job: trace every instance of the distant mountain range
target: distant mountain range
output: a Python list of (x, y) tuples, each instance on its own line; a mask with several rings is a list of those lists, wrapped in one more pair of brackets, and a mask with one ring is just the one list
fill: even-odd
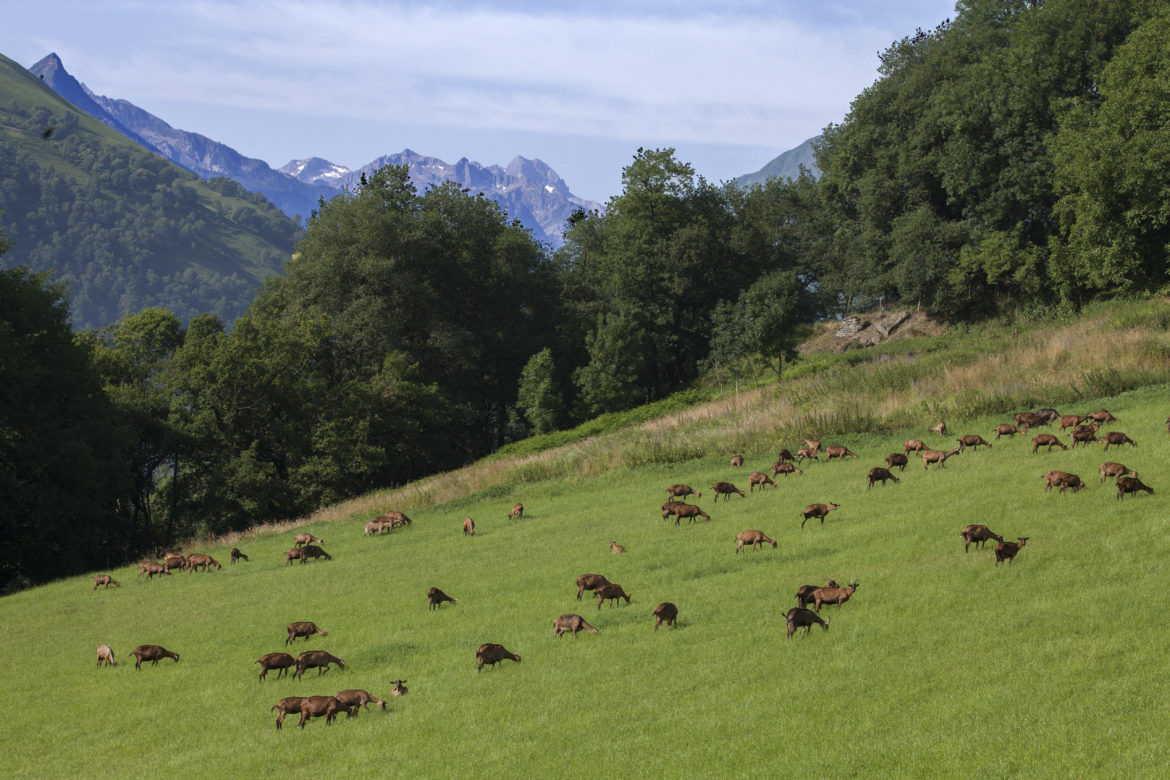
[(807, 140), (795, 148), (781, 154), (768, 163), (757, 172), (743, 175), (734, 180), (739, 187), (749, 187), (754, 184), (763, 184), (768, 178), (777, 178), (794, 179), (798, 178), (801, 166), (805, 167), (814, 177), (819, 178), (821, 172), (816, 166), (813, 145), (820, 140), (821, 135)]
[(50, 54), (29, 68), (57, 93), (88, 114), (140, 144), (205, 179), (224, 177), (235, 181), (249, 191), (263, 194), (284, 213), (306, 219), (322, 198), (328, 199), (347, 188), (354, 189), (362, 176), (388, 164), (409, 165), (412, 180), (419, 189), (451, 179), (497, 202), (510, 218), (519, 220), (540, 241), (559, 246), (567, 218), (576, 210), (601, 210), (600, 204), (573, 196), (565, 182), (546, 163), (517, 156), (506, 168), (485, 165), (464, 158), (453, 164), (411, 151), (381, 157), (354, 171), (316, 157), (292, 161), (276, 171), (262, 160), (245, 157), (228, 146), (198, 134), (173, 128), (168, 123), (128, 102), (97, 95), (69, 74), (56, 54)]

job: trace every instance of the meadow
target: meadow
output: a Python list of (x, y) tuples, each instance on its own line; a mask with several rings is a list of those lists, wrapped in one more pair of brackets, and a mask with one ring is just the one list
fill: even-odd
[[(111, 571), (122, 587), (94, 590), (89, 576), (65, 580), (0, 599), (7, 658), (0, 675), (12, 722), (0, 735), (0, 749), (13, 776), (115, 777), (191, 771), (233, 776), (634, 776), (1153, 776), (1170, 763), (1167, 642), (1170, 462), (1166, 384), (1058, 405), (1062, 413), (1109, 408), (1138, 446), (1032, 452), (1027, 434), (968, 451), (926, 471), (914, 455), (899, 483), (867, 489), (866, 473), (911, 437), (929, 439), (926, 426), (825, 440), (849, 446), (860, 458), (807, 464), (803, 474), (777, 478), (777, 487), (713, 503), (709, 485), (727, 479), (746, 489), (749, 472), (768, 469), (781, 445), (795, 450), (797, 440), (759, 440), (744, 449), (746, 468), (732, 469), (726, 452), (681, 462), (614, 469), (600, 477), (566, 477), (490, 487), (467, 496), (409, 510), (414, 525), (380, 537), (364, 537), (361, 526), (389, 506), (368, 500), (298, 528), (320, 536), (333, 561), (285, 565), (292, 529), (269, 530), (195, 547), (223, 562), (223, 570), (141, 580), (132, 566)], [(298, 729), (295, 715), (277, 732), (272, 705), (284, 696), (329, 694), (358, 687), (388, 700), (389, 709)], [(298, 641), (293, 653), (322, 648), (346, 660), (347, 669), (258, 682), (255, 658), (284, 648), (287, 623), (312, 619), (330, 635)], [(850, 602), (821, 610), (832, 626), (788, 641), (784, 621), (798, 585), (859, 582)], [(1014, 564), (995, 567), (992, 548), (964, 553), (959, 531), (967, 523), (985, 523), (1007, 538), (1030, 537)], [(659, 507), (675, 481), (695, 485), (711, 522), (663, 522)], [(576, 601), (575, 577), (586, 572), (602, 573), (632, 594), (632, 603), (598, 608), (595, 597)], [(1108, 459), (1134, 467), (1157, 492), (1118, 499), (1111, 480), (1101, 484), (1096, 468)], [(501, 642), (524, 659), (476, 672), (474, 649), (483, 642)], [(130, 650), (145, 643), (162, 644), (182, 657), (135, 671)], [(1006, 414), (947, 420), (951, 436), (978, 432), (988, 439)], [(1045, 492), (1043, 475), (1052, 468), (1078, 473), (1089, 486), (1078, 493)], [(584, 615), (600, 632), (553, 638), (552, 619), (572, 611)], [(774, 537), (779, 547), (735, 553), (735, 533), (755, 527)], [(651, 611), (662, 600), (679, 605), (679, 625), (654, 632)], [(825, 521), (799, 528), (802, 507), (827, 500), (841, 504)], [(425, 590), (438, 586), (460, 601), (429, 612)], [(103, 641), (115, 648), (119, 666), (95, 669), (95, 649)], [(409, 696), (387, 698), (396, 678), (408, 680)], [(231, 545), (244, 549), (251, 561), (228, 564)], [(476, 537), (461, 534), (463, 517), (476, 518)], [(525, 503), (523, 519), (505, 518), (515, 500)], [(612, 555), (609, 540), (625, 545), (627, 553)]]

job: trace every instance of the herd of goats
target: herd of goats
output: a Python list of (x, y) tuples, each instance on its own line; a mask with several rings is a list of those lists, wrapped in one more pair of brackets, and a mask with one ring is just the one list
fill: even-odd
[[(995, 428), (995, 438), (1010, 437), (1060, 421), (1059, 432), (1071, 429), (1071, 448), (1101, 441), (1106, 452), (1110, 446), (1137, 445), (1126, 433), (1111, 431), (1099, 435), (1100, 425), (1120, 421), (1105, 409), (1085, 415), (1060, 415), (1054, 408), (1015, 414), (1015, 424), (1001, 424)], [(349, 689), (330, 696), (286, 697), (270, 708), (278, 712), (277, 730), (288, 714), (300, 714), (301, 729), (310, 718), (325, 717), (327, 726), (343, 711), (350, 718), (372, 703), (386, 711), (386, 702), (360, 689)], [(822, 605), (843, 605), (858, 589), (856, 580), (844, 588), (831, 578), (825, 586), (801, 585), (796, 594), (798, 605), (785, 614), (787, 636), (790, 640), (798, 628), (804, 638), (815, 624), (827, 632), (830, 620), (819, 616)], [(920, 454), (925, 470), (932, 465), (942, 468), (949, 457), (978, 446), (993, 446), (980, 435), (963, 435), (953, 450), (935, 450), (916, 438), (905, 441), (903, 451), (889, 454), (886, 467), (874, 467), (867, 473), (869, 489), (877, 482), (900, 481), (893, 470), (905, 471), (911, 452)], [(822, 442), (806, 438), (795, 454), (781, 448), (770, 475), (759, 471), (749, 474), (749, 491), (775, 485), (774, 476), (804, 473), (799, 465), (824, 455), (827, 461), (859, 456), (843, 446), (822, 447)], [(268, 653), (254, 662), (262, 667), (258, 679), (263, 681), (270, 669), (278, 669), (277, 678), (290, 673), (299, 680), (307, 669), (318, 668), (318, 677), (333, 664), (344, 670), (345, 661), (324, 651), (307, 651), (295, 657), (286, 652)], [(211, 555), (169, 553), (159, 562), (147, 560), (138, 563), (139, 577), (169, 576), (174, 569), (190, 572), (223, 568)], [(994, 539), (995, 565), (1011, 562), (1028, 541), (1028, 536), (1011, 543), (985, 525), (966, 525), (960, 533), (966, 553), (974, 543), (978, 550)], [(684, 502), (691, 494), (700, 499), (703, 494), (682, 483), (667, 488), (667, 501), (662, 506), (662, 518), (679, 524), (681, 518), (710, 520), (710, 516), (697, 505)], [(587, 590), (595, 592), (599, 610), (605, 602), (630, 604), (630, 595), (600, 574), (581, 574), (576, 580), (578, 601)], [(1115, 477), (1118, 500), (1128, 493), (1155, 491), (1140, 481), (1137, 472), (1120, 463), (1107, 461), (1099, 467), (1101, 482)], [(332, 558), (313, 534), (296, 533), (293, 547), (284, 552), (287, 564)], [(507, 659), (519, 663), (522, 657), (495, 643), (485, 643), (475, 650), (477, 671)], [(380, 535), (413, 523), (403, 512), (391, 511), (365, 524), (364, 535)], [(564, 614), (554, 620), (554, 636), (598, 631), (580, 614)], [(132, 651), (138, 671), (145, 660), (156, 666), (163, 657), (179, 662), (179, 654), (158, 645), (140, 645)], [(1045, 490), (1079, 491), (1086, 484), (1075, 474), (1054, 470), (1045, 474)], [(736, 534), (736, 553), (778, 542), (759, 530), (749, 529)], [(653, 609), (654, 629), (677, 624), (678, 607), (670, 602), (662, 602)], [(311, 622), (294, 622), (287, 627), (286, 647), (302, 636), (329, 635)], [(831, 502), (808, 505), (802, 512), (801, 528), (812, 517), (823, 521), (839, 504)], [(1033, 455), (1042, 447), (1070, 449), (1056, 434), (1040, 433), (1031, 438)], [(745, 492), (730, 482), (716, 482), (712, 488), (715, 501)], [(436, 610), (444, 603), (458, 601), (434, 586), (427, 591), (429, 609)], [(97, 649), (97, 665), (116, 665), (113, 650), (104, 643)], [(121, 585), (108, 574), (94, 576), (94, 588)], [(462, 533), (474, 537), (476, 523), (469, 517), (463, 520)], [(406, 695), (406, 680), (395, 680), (391, 696)], [(524, 506), (518, 502), (508, 514), (508, 519), (523, 518)], [(248, 561), (248, 555), (232, 547), (230, 562)], [(939, 423), (930, 432), (945, 438), (946, 423)], [(732, 456), (731, 467), (743, 467), (743, 455)], [(613, 553), (620, 554), (626, 549), (615, 541), (609, 541)], [(1170, 417), (1165, 423), (1170, 433)]]

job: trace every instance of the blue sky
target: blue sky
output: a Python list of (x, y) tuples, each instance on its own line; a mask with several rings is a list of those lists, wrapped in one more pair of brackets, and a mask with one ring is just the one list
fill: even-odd
[(453, 162), (461, 157), (504, 166), (516, 155), (542, 159), (562, 176), (576, 195), (603, 202), (620, 191), (620, 174), (638, 147), (669, 148), (714, 183), (758, 170), (771, 159), (845, 117), (852, 99), (876, 79), (877, 54), (895, 40), (954, 16), (954, 0), (726, 0), (722, 2), (610, 1), (425, 2), (358, 0), (259, 1), (189, 0), (174, 3), (151, 0), (2, 0), (0, 53), (27, 67), (52, 51), (61, 57), (67, 70), (96, 93), (129, 101), (181, 129), (198, 132), (278, 168), (292, 159), (316, 156), (353, 168), (406, 148)]

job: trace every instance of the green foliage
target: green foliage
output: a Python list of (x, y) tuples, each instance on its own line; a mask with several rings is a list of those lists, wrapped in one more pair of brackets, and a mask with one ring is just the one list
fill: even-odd
[(533, 433), (542, 434), (556, 430), (564, 413), (564, 402), (556, 380), (556, 369), (550, 348), (545, 348), (533, 356), (525, 365), (521, 374), (516, 404), (518, 409), (523, 413)]
[(575, 380), (580, 390), (581, 400), (586, 407), (590, 416), (627, 409), (637, 404), (644, 397), (641, 379), (646, 367), (644, 345), (639, 331), (628, 316), (621, 315), (600, 315), (595, 331), (586, 337), (586, 348), (590, 358), (589, 363), (575, 371)]

